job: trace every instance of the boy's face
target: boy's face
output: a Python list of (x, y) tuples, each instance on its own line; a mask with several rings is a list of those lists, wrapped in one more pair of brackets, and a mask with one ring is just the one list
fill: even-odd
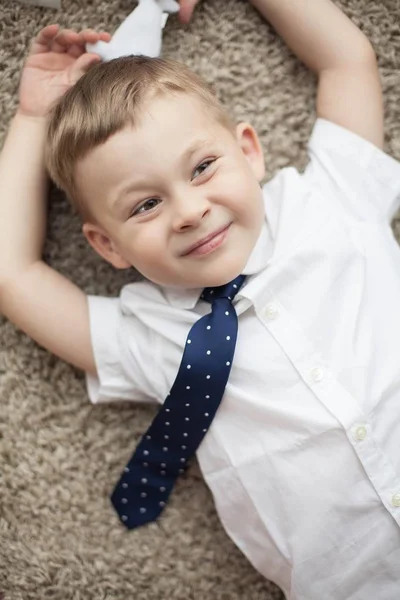
[(150, 102), (137, 126), (126, 128), (110, 137), (105, 143), (95, 148), (77, 165), (76, 178), (79, 190), (99, 224), (85, 223), (83, 230), (88, 241), (99, 254), (117, 268), (135, 267), (147, 278), (160, 285), (191, 288), (222, 285), (239, 274), (245, 266), (260, 233), (264, 215), (261, 189), (259, 183), (264, 174), (263, 154), (256, 134), (251, 126), (244, 124), (238, 126), (236, 136), (216, 121), (199, 101), (188, 95), (179, 94), (172, 97), (159, 97)]

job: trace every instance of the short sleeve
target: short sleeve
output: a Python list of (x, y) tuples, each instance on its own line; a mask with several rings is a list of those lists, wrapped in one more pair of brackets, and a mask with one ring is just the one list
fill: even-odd
[(154, 354), (154, 346), (151, 333), (146, 327), (132, 316), (124, 315), (121, 309), (120, 298), (113, 298), (93, 296), (88, 295), (87, 299), (89, 311), (90, 331), (92, 345), (97, 372), (97, 377), (86, 372), (86, 383), (88, 395), (91, 402), (95, 404), (119, 400), (126, 400), (140, 402), (157, 402), (151, 383), (146, 375), (146, 367), (149, 363), (147, 352)]
[(330, 200), (340, 204), (339, 208), (355, 220), (389, 223), (400, 206), (400, 163), (367, 140), (348, 130), (324, 119), (317, 119), (308, 146), (309, 162), (303, 176), (313, 188), (317, 187)]

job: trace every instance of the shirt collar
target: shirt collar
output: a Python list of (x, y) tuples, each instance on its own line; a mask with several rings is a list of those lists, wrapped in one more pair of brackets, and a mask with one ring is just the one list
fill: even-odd
[[(259, 237), (250, 255), (246, 265), (242, 273), (248, 276), (255, 275), (262, 271), (267, 265), (272, 254), (273, 244), (268, 225), (265, 219)], [(160, 286), (168, 303), (176, 308), (189, 309), (193, 309), (196, 305), (204, 288), (193, 288), (189, 289)]]

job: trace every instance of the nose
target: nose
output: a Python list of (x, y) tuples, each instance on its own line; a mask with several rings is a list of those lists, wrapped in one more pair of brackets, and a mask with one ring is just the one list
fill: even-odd
[(190, 192), (175, 199), (172, 206), (173, 214), (173, 229), (178, 233), (190, 228), (196, 227), (211, 210), (211, 204), (204, 196), (197, 194), (192, 194)]

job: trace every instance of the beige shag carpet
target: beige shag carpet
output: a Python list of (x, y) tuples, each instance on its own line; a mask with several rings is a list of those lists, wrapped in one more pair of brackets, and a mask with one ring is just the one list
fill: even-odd
[[(156, 409), (125, 403), (92, 407), (87, 397), (82, 374), (39, 347), (0, 316), (0, 599), (7, 600), (262, 600), (283, 599), (280, 591), (256, 572), (231, 542), (219, 523), (210, 494), (202, 480), (196, 463), (179, 483), (161, 521), (133, 532), (122, 529), (109, 501), (109, 492)], [(237, 119), (248, 119), (256, 126), (264, 145), (269, 179), (279, 167), (292, 163), (301, 168), (305, 162), (305, 146), (314, 118), (315, 81), (245, 0), (203, 0), (189, 27), (181, 27), (176, 18), (170, 18), (165, 31), (163, 55), (184, 61), (211, 83)], [(0, 0), (0, 133), (3, 137), (16, 105), (19, 73), (29, 42), (40, 28), (55, 21), (72, 28), (105, 28), (112, 33), (134, 6), (133, 0), (62, 0), (63, 9), (59, 11), (20, 5), (16, 0)], [(116, 272), (93, 253), (85, 241), (64, 197), (53, 190), (50, 197), (48, 234), (44, 259), (91, 294), (117, 295), (122, 284), (137, 275), (133, 272)], [(379, 58), (385, 95), (387, 150), (400, 160), (400, 0), (342, 0), (341, 7), (371, 38)], [(393, 225), (400, 241), (400, 222)]]

